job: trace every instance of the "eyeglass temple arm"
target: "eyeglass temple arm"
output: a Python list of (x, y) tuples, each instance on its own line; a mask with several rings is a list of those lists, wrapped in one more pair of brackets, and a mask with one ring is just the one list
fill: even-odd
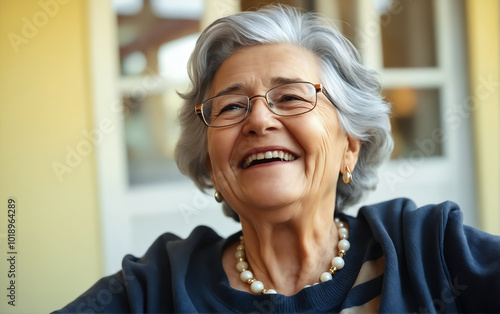
[(322, 84), (314, 84), (314, 86), (316, 90), (316, 92), (322, 92), (325, 96), (333, 105), (336, 109), (340, 110), (340, 109), (333, 100), (329, 93), (327, 91), (323, 86)]
[(200, 118), (203, 123), (206, 124), (206, 122), (204, 121), (201, 109), (202, 108), (202, 104), (195, 106), (195, 111), (196, 115)]

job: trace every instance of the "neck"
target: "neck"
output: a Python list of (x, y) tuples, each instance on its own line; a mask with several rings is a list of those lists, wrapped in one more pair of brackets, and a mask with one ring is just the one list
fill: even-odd
[[(276, 219), (272, 222), (268, 219), (247, 219), (240, 217), (245, 238), (245, 249), (248, 262), (256, 278), (263, 282), (265, 286), (277, 290), (280, 294), (289, 295), (295, 294), (306, 286), (317, 282), (321, 274), (329, 269), (332, 258), (336, 256), (338, 240), (337, 228), (333, 218), (333, 208), (321, 207), (311, 207), (313, 208), (322, 208), (316, 211), (309, 208), (299, 208), (294, 211), (289, 208), (283, 211), (289, 213), (285, 219)], [(296, 215), (290, 214), (295, 212), (300, 213)]]

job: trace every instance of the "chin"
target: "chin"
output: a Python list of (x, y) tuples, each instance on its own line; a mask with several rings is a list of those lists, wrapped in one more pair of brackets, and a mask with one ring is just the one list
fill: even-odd
[(254, 204), (255, 207), (271, 209), (277, 209), (285, 207), (291, 204), (296, 203), (299, 198), (299, 195), (293, 194), (288, 191), (283, 191), (286, 193), (273, 192), (273, 190), (268, 189), (263, 191), (253, 193), (253, 197), (249, 200)]

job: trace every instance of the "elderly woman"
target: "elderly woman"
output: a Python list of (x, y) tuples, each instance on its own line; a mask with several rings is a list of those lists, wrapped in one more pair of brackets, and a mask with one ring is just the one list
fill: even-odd
[(185, 103), (180, 115), (182, 132), (176, 153), (178, 167), (203, 190), (214, 187), (216, 201), (223, 203), (224, 212), (241, 223), (242, 231), (224, 240), (208, 227), (197, 227), (185, 241), (169, 233), (160, 237), (142, 258), (125, 257), (122, 271), (99, 281), (88, 291), (60, 312), (315, 312), (366, 311), (399, 312), (500, 312), (500, 238), (462, 225), (460, 212), (455, 204), (449, 202), (417, 209), (410, 200), (400, 199), (362, 208), (357, 218), (341, 214), (342, 210), (358, 201), (365, 191), (375, 188), (377, 167), (390, 155), (393, 145), (390, 134), (389, 105), (382, 100), (376, 74), (362, 65), (358, 54), (351, 44), (319, 16), (283, 6), (272, 6), (253, 12), (246, 12), (220, 19), (208, 27), (200, 36), (190, 61), (191, 90), (183, 96)]

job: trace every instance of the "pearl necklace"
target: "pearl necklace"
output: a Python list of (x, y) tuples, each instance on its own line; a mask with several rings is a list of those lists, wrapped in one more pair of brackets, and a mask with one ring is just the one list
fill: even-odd
[[(250, 290), (256, 294), (275, 294), (278, 292), (273, 289), (265, 289), (263, 283), (254, 278), (253, 274), (250, 270), (248, 262), (246, 260), (244, 236), (240, 235), (240, 244), (237, 246), (235, 256), (237, 260), (236, 268), (240, 273), (240, 279), (250, 285)], [(332, 259), (330, 268), (327, 272), (323, 272), (319, 278), (320, 282), (314, 283), (314, 285), (330, 280), (332, 280), (332, 276), (346, 265), (343, 258), (350, 247), (350, 244), (348, 240), (349, 232), (345, 224), (337, 218), (334, 219), (337, 226), (339, 239), (338, 246), (339, 251), (337, 256)], [(304, 288), (310, 287), (312, 285), (306, 285)]]

